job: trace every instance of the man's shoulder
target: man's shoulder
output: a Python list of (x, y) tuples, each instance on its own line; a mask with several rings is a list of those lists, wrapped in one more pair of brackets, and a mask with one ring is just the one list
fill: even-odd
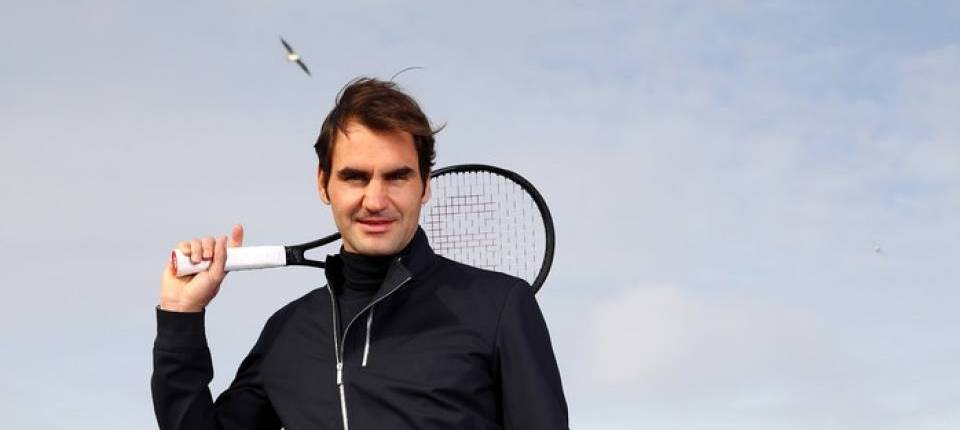
[(524, 294), (524, 289), (532, 291), (525, 280), (496, 270), (469, 265), (441, 257), (435, 271), (432, 271), (429, 283), (422, 291), (426, 296), (435, 298), (447, 309), (452, 309), (458, 316), (458, 322), (478, 328), (490, 339), (495, 335), (501, 314), (517, 296)]
[(440, 263), (436, 275), (439, 281), (469, 288), (479, 288), (487, 292), (497, 292), (501, 294), (507, 294), (511, 289), (523, 286), (529, 287), (528, 283), (520, 278), (506, 273), (491, 269), (469, 265), (441, 256), (437, 256)]

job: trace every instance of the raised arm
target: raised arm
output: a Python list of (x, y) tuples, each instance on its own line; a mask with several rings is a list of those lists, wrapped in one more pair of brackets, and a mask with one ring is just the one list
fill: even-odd
[(161, 430), (265, 429), (279, 429), (281, 425), (264, 390), (260, 374), (260, 366), (270, 339), (270, 321), (251, 352), (242, 363), (231, 386), (214, 401), (208, 386), (213, 376), (212, 363), (205, 334), (205, 308), (216, 295), (225, 276), (226, 247), (242, 246), (243, 228), (238, 225), (233, 228), (229, 240), (225, 235), (218, 238), (208, 237), (178, 243), (177, 248), (197, 263), (203, 260), (211, 260), (209, 270), (190, 276), (176, 278), (172, 264), (168, 260), (161, 281), (160, 303), (156, 310), (157, 332), (153, 350), (153, 370), (151, 385), (155, 413)]

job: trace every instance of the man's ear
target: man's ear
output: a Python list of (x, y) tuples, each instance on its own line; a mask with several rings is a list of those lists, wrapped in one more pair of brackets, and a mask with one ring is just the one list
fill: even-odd
[(330, 201), (325, 184), (325, 173), (322, 168), (318, 167), (317, 174), (317, 182), (318, 192), (320, 196), (321, 201), (326, 205), (330, 205)]
[(426, 182), (424, 191), (421, 200), (421, 204), (426, 204), (429, 200), (431, 196), (431, 186), (430, 188), (431, 179), (429, 175), (428, 176)]

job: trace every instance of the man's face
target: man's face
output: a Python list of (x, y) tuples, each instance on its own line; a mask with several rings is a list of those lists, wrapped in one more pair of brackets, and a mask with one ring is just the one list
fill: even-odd
[(411, 134), (406, 132), (375, 133), (356, 121), (349, 121), (345, 127), (346, 133), (338, 132), (333, 148), (329, 182), (324, 187), (324, 176), (328, 172), (318, 171), (318, 186), (321, 198), (325, 203), (330, 205), (346, 251), (368, 255), (390, 255), (398, 252), (406, 246), (417, 230), (421, 205), (429, 200), (429, 180), (425, 190), (420, 176), (418, 158)]

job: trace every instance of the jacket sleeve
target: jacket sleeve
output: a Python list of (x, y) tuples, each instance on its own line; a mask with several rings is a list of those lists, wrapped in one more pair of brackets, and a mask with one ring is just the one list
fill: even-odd
[(160, 430), (264, 429), (279, 429), (281, 424), (264, 390), (259, 370), (265, 351), (265, 334), (270, 326), (270, 321), (251, 352), (243, 361), (232, 384), (213, 402), (208, 385), (213, 376), (212, 362), (205, 335), (204, 312), (196, 313), (166, 312), (157, 307), (157, 336), (154, 344), (153, 355), (154, 364), (151, 386), (155, 412)]
[(548, 330), (531, 288), (525, 281), (511, 288), (501, 312), (495, 345), (496, 352), (495, 356), (500, 379), (503, 422), (505, 429), (544, 430), (568, 429), (568, 413), (558, 368), (550, 340)]

